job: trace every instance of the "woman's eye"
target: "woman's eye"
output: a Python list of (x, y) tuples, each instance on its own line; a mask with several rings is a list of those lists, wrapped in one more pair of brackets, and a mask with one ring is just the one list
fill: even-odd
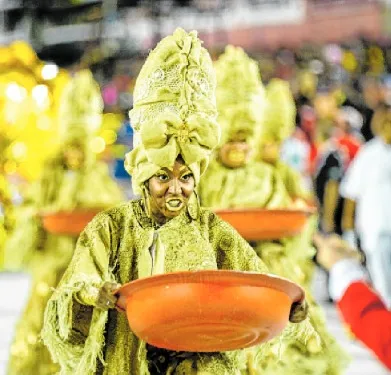
[(157, 176), (160, 181), (163, 182), (169, 181), (167, 180), (169, 179), (167, 175), (160, 175), (158, 176)]
[(182, 176), (182, 180), (185, 181), (189, 181), (193, 175), (190, 173), (188, 174), (186, 174)]

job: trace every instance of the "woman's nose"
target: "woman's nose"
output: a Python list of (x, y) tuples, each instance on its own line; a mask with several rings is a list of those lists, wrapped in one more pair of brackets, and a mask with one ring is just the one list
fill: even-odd
[(178, 195), (182, 193), (182, 192), (179, 180), (177, 179), (173, 179), (170, 184), (169, 189), (169, 193), (174, 195)]

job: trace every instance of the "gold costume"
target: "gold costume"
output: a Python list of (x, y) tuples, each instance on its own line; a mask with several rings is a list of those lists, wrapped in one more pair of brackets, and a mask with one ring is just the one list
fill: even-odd
[[(107, 208), (122, 201), (122, 193), (110, 176), (106, 165), (97, 161), (87, 143), (99, 127), (102, 107), (99, 88), (89, 71), (82, 71), (76, 75), (65, 90), (60, 109), (63, 147), (57, 156), (47, 162), (43, 175), (33, 189), (31, 200), (24, 210), (14, 232), (7, 242), (5, 250), (5, 268), (9, 270), (25, 269), (31, 273), (33, 283), (29, 300), (17, 327), (14, 342), (11, 348), (11, 354), (8, 371), (8, 375), (44, 375), (55, 374), (58, 370), (58, 366), (52, 363), (50, 356), (40, 337), (43, 321), (44, 309), (52, 293), (52, 288), (56, 287), (72, 257), (76, 243), (77, 237), (48, 233), (42, 225), (39, 215), (43, 212), (71, 211), (77, 208)], [(63, 155), (68, 152), (68, 148), (82, 149), (80, 164), (74, 164), (72, 159)]]
[[(200, 207), (196, 194), (192, 194), (187, 206), (176, 216), (162, 224), (155, 221), (149, 209), (150, 193), (146, 183), (164, 168), (172, 170), (179, 156), (192, 172), (196, 185), (207, 166), (211, 152), (219, 141), (220, 129), (216, 122), (215, 79), (211, 59), (194, 32), (187, 33), (178, 28), (174, 34), (163, 39), (151, 53), (141, 71), (136, 83), (134, 109), (130, 112), (131, 122), (136, 132), (135, 148), (127, 155), (125, 165), (132, 177), (134, 191), (142, 194), (142, 199), (130, 202), (99, 214), (80, 236), (73, 259), (59, 286), (48, 303), (42, 336), (54, 359), (61, 367), (61, 374), (90, 375), (94, 374), (117, 375), (193, 374), (216, 375), (232, 375), (247, 374), (251, 366), (249, 362), (252, 352), (247, 350), (218, 353), (178, 353), (152, 347), (139, 340), (130, 329), (125, 316), (114, 309), (103, 310), (96, 307), (98, 293), (105, 282), (124, 283), (156, 273), (150, 250), (155, 238), (157, 256), (160, 260), (159, 272), (213, 269), (226, 269), (261, 272), (267, 270), (251, 248), (234, 229), (210, 211)], [(291, 324), (283, 335), (300, 335), (304, 339), (310, 328), (305, 324)], [(156, 372), (151, 365), (160, 353), (165, 353), (162, 360), (167, 362), (166, 369)]]
[[(220, 151), (227, 143), (246, 142), (252, 150), (256, 149), (259, 141), (271, 133), (281, 136), (292, 132), (292, 124), (287, 122), (295, 113), (294, 103), (286, 93), (281, 91), (279, 85), (272, 84), (265, 94), (260, 77), (257, 64), (246, 55), (242, 49), (229, 46), (215, 64), (217, 77), (217, 102), (219, 113), (219, 122), (222, 126), (222, 140), (213, 160), (201, 181), (199, 191), (202, 204), (213, 209), (240, 208), (288, 208), (292, 206), (296, 193), (301, 195), (301, 188), (292, 171), (280, 162), (279, 169), (258, 159), (255, 152), (238, 167), (234, 168), (224, 165)], [(320, 340), (312, 339), (304, 344), (299, 342), (294, 336), (284, 341), (281, 349), (277, 342), (271, 350), (258, 357), (259, 374), (314, 374), (333, 375), (340, 374), (346, 363), (346, 358), (341, 349), (327, 331), (323, 313), (311, 297), (310, 289), (314, 267), (312, 261), (314, 250), (312, 246), (312, 237), (316, 218), (312, 218), (301, 235), (293, 238), (284, 238), (273, 241), (261, 241), (254, 244), (255, 251), (271, 272), (289, 279), (305, 287), (310, 304), (310, 322), (319, 335)]]

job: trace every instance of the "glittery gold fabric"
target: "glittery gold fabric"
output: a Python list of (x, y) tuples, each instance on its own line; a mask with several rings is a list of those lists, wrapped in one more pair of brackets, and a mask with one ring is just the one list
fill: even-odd
[[(216, 269), (226, 269), (248, 271), (265, 272), (266, 268), (246, 241), (242, 239), (232, 227), (220, 219), (211, 211), (200, 208), (199, 218), (194, 219), (185, 211), (162, 226), (157, 228), (146, 215), (141, 201), (137, 200), (122, 205), (100, 214), (90, 223), (79, 239), (74, 257), (61, 282), (48, 303), (45, 315), (45, 322), (42, 336), (54, 359), (61, 367), (61, 374), (149, 375), (146, 347), (145, 343), (138, 340), (129, 328), (125, 314), (113, 310), (103, 311), (93, 307), (95, 290), (106, 281), (117, 282), (123, 284), (152, 272), (152, 265), (149, 250), (156, 233), (161, 244), (165, 247), (164, 272)], [(230, 375), (247, 373), (248, 351), (235, 351), (231, 352), (196, 354), (170, 364), (167, 374), (189, 374)], [(300, 324), (292, 325), (286, 330), (292, 334), (304, 329)]]

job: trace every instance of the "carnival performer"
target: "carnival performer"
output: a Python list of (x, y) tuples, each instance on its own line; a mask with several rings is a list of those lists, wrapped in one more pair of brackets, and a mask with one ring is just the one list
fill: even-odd
[(32, 192), (31, 201), (25, 209), (25, 214), (7, 243), (5, 254), (5, 268), (9, 270), (26, 269), (31, 273), (32, 279), (31, 295), (16, 330), (15, 338), (12, 345), (8, 371), (8, 375), (55, 374), (58, 370), (58, 366), (52, 363), (49, 352), (40, 339), (40, 333), (43, 323), (44, 310), (54, 287), (56, 287), (72, 257), (77, 237), (69, 235), (61, 235), (48, 232), (43, 226), (39, 216), (40, 212), (51, 213), (63, 211), (71, 211), (78, 208), (87, 209), (97, 208), (105, 209), (122, 201), (122, 193), (110, 176), (106, 164), (99, 162), (89, 145), (100, 126), (103, 105), (98, 84), (94, 80), (90, 71), (79, 71), (65, 89), (60, 107), (61, 148), (56, 156), (47, 162), (42, 176)]
[[(258, 123), (255, 131), (254, 142), (256, 149), (254, 159), (262, 164), (267, 163), (272, 169), (277, 178), (281, 180), (289, 199), (285, 205), (278, 208), (306, 208), (311, 195), (305, 189), (300, 176), (294, 169), (280, 160), (280, 153), (282, 142), (290, 136), (295, 128), (295, 118), (296, 112), (294, 100), (288, 82), (278, 79), (272, 79), (266, 88), (265, 93), (264, 115), (262, 121)], [(315, 251), (312, 245), (312, 237), (316, 224), (316, 217), (312, 217), (309, 221), (301, 235), (293, 238), (285, 238), (272, 242), (260, 242), (255, 249), (268, 266), (277, 274), (294, 280), (309, 290), (311, 284), (314, 268), (313, 258)]]
[[(222, 129), (222, 139), (212, 161), (200, 183), (199, 192), (202, 203), (214, 209), (237, 208), (257, 208), (278, 209), (291, 207), (293, 203), (280, 175), (274, 171), (272, 166), (262, 161), (256, 160), (254, 150), (265, 119), (262, 110), (265, 106), (266, 99), (256, 62), (249, 58), (241, 48), (228, 46), (216, 63), (217, 87), (216, 93), (220, 124)], [(297, 342), (297, 337), (285, 341), (281, 359), (278, 358), (278, 350), (272, 350), (261, 356), (256, 356), (259, 360), (258, 365), (261, 374), (307, 373), (312, 374), (337, 374), (341, 366), (338, 347), (326, 331), (323, 317), (317, 306), (313, 303), (314, 311), (310, 310), (310, 319), (317, 329), (322, 341), (310, 340), (304, 345)], [(292, 238), (284, 238), (273, 241), (259, 241), (254, 244), (255, 251), (273, 273), (289, 278), (309, 289), (310, 275), (313, 267), (311, 262), (311, 272), (307, 272), (303, 267), (312, 259), (314, 252), (311, 242), (313, 231), (308, 230), (303, 235)], [(335, 363), (329, 361), (330, 354), (334, 355)], [(273, 116), (269, 109), (268, 116)], [(281, 111), (286, 109), (281, 105)]]
[[(126, 157), (126, 168), (132, 176), (133, 190), (142, 197), (97, 215), (80, 236), (73, 259), (60, 284), (47, 305), (42, 336), (55, 361), (61, 365), (61, 374), (108, 374), (113, 375), (136, 374), (214, 374), (239, 374), (243, 368), (246, 372), (247, 358), (245, 350), (219, 353), (204, 353), (174, 352), (154, 347), (139, 340), (130, 329), (125, 314), (115, 309), (116, 298), (111, 292), (121, 284), (152, 275), (177, 271), (225, 269), (262, 272), (267, 270), (247, 242), (240, 237), (234, 229), (209, 210), (201, 208), (194, 190), (207, 166), (211, 152), (219, 141), (220, 128), (216, 121), (217, 114), (215, 102), (215, 75), (209, 54), (201, 45), (196, 33), (177, 29), (174, 34), (163, 39), (149, 55), (137, 79), (134, 94), (134, 106), (129, 115), (135, 131), (135, 147)], [(301, 321), (305, 315), (305, 305), (294, 305), (291, 314), (291, 321)], [(302, 324), (290, 325), (294, 335), (301, 330)]]
[[(315, 266), (313, 260), (315, 250), (312, 244), (312, 238), (316, 230), (317, 218), (314, 214), (309, 220), (300, 235), (289, 238), (283, 238), (278, 241), (268, 242), (259, 242), (255, 248), (258, 254), (272, 272), (295, 281), (306, 289), (310, 307), (311, 315), (310, 320), (321, 338), (321, 343), (309, 342), (304, 346), (291, 342), (286, 351), (286, 357), (298, 358), (296, 361), (267, 362), (267, 366), (264, 370), (266, 374), (304, 373), (313, 374), (341, 374), (348, 361), (346, 355), (328, 331), (323, 311), (311, 296), (311, 285)], [(264, 120), (260, 125), (256, 134), (256, 144), (259, 148), (256, 158), (262, 162), (266, 162), (273, 166), (275, 172), (283, 181), (292, 202), (289, 208), (305, 208), (312, 197), (303, 186), (301, 178), (291, 167), (280, 161), (280, 150), (282, 142), (294, 131), (296, 111), (294, 101), (288, 82), (277, 79), (272, 79), (266, 89), (266, 102), (264, 114)]]
[(280, 153), (283, 142), (291, 136), (295, 129), (296, 107), (288, 82), (280, 79), (272, 79), (266, 87), (266, 100), (263, 119), (262, 126), (258, 127), (257, 144), (258, 159), (269, 164), (273, 167), (276, 174), (280, 176), (290, 197), (293, 201), (302, 200), (303, 204), (311, 198), (311, 194), (304, 186), (301, 176), (292, 167), (285, 163), (280, 158)]
[[(291, 201), (280, 178), (275, 176), (271, 167), (265, 163), (254, 162), (254, 134), (256, 127), (263, 119), (263, 110), (265, 103), (265, 94), (256, 62), (249, 58), (241, 48), (227, 45), (225, 52), (215, 64), (217, 79), (217, 85), (216, 96), (219, 115), (218, 120), (222, 130), (222, 136), (213, 158), (199, 186), (199, 192), (202, 204), (205, 207), (221, 209), (227, 208), (266, 207), (273, 208), (287, 206)], [(243, 71), (247, 72), (243, 76)]]
[(315, 161), (314, 182), (314, 188), (319, 208), (319, 227), (325, 233), (331, 233), (344, 234), (346, 240), (353, 246), (357, 246), (355, 239), (350, 233), (343, 233), (342, 216), (344, 203), (344, 199), (339, 192), (340, 185), (348, 167), (354, 159), (360, 148), (361, 142), (357, 134), (360, 131), (362, 123), (362, 117), (353, 107), (343, 107), (334, 110), (333, 121), (330, 123), (325, 122), (322, 126), (317, 126), (317, 136), (319, 144), (317, 148), (317, 157)]

